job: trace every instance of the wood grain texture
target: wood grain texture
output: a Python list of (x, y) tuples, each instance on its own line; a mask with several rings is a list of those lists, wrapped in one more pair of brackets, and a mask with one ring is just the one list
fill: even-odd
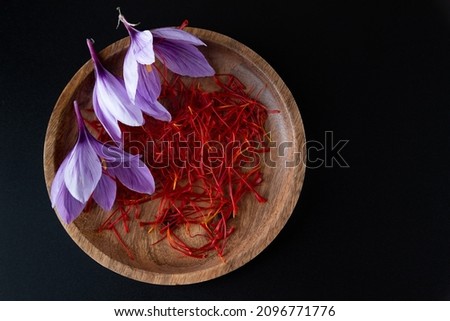
[[(98, 233), (97, 229), (107, 214), (96, 206), (89, 213), (84, 213), (71, 224), (62, 224), (75, 243), (92, 258), (105, 267), (121, 275), (147, 283), (171, 285), (196, 283), (212, 279), (233, 271), (250, 261), (268, 246), (280, 232), (290, 217), (299, 197), (305, 174), (305, 135), (302, 121), (298, 108), (292, 95), (282, 80), (269, 64), (253, 51), (242, 44), (228, 37), (211, 31), (195, 28), (185, 29), (201, 38), (208, 46), (201, 49), (217, 73), (230, 73), (235, 75), (252, 91), (259, 94), (258, 99), (271, 109), (278, 109), (282, 113), (270, 115), (266, 126), (276, 147), (285, 142), (285, 148), (273, 148), (265, 157), (266, 163), (263, 167), (264, 181), (259, 190), (269, 201), (264, 204), (257, 203), (252, 195), (248, 195), (239, 204), (238, 216), (229, 223), (237, 228), (227, 243), (224, 262), (213, 253), (207, 259), (197, 259), (184, 256), (173, 250), (164, 242), (152, 245), (158, 236), (131, 224), (130, 232), (123, 237), (135, 255), (135, 260), (131, 260), (111, 233)], [(92, 106), (91, 99), (94, 82), (93, 65), (89, 60), (74, 76), (62, 92), (55, 106), (48, 125), (44, 149), (44, 170), (47, 187), (49, 191), (57, 169), (75, 142), (77, 134), (75, 116), (73, 110), (73, 101), (77, 99), (81, 108), (88, 108)], [(129, 38), (123, 38), (100, 52), (100, 59), (113, 74), (121, 75), (123, 58), (129, 43)], [(143, 212), (150, 212), (157, 207), (155, 201), (143, 205)]]

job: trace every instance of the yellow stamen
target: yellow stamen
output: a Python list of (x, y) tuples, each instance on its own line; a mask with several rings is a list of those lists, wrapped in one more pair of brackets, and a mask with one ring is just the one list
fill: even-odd
[(107, 169), (107, 165), (105, 160), (102, 158), (101, 159), (101, 164), (103, 169), (106, 170)]

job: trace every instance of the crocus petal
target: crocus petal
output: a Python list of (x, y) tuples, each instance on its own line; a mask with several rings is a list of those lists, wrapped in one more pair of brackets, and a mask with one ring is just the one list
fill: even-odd
[(155, 53), (158, 59), (169, 69), (173, 72), (180, 75), (194, 77), (202, 77), (215, 75), (214, 69), (209, 64), (204, 56), (195, 46), (188, 44), (165, 39), (164, 40), (154, 44)]
[(139, 80), (138, 80), (136, 97), (135, 101), (137, 106), (145, 113), (159, 120), (166, 121), (171, 121), (171, 115), (163, 105), (157, 101), (158, 97), (160, 96), (161, 90), (161, 83), (160, 79), (156, 70), (149, 70), (143, 65), (138, 65), (138, 70)]
[(139, 77), (139, 80), (137, 84), (137, 92), (143, 96), (147, 100), (152, 101), (156, 100), (160, 96), (161, 90), (161, 82), (157, 72), (155, 69), (148, 71), (146, 65), (139, 65), (137, 69)]
[(64, 177), (64, 172), (68, 161), (68, 157), (66, 157), (59, 167), (55, 175), (51, 188), (50, 196), (52, 204), (52, 207), (55, 207), (58, 200), (62, 198), (62, 197), (63, 188), (65, 188)]
[(99, 142), (94, 147), (99, 157), (103, 158), (107, 163), (122, 163), (135, 162), (139, 162), (141, 155), (134, 155), (126, 152), (121, 148), (108, 144), (103, 144)]
[(177, 41), (177, 42), (181, 41), (193, 45), (198, 46), (202, 45), (205, 46), (207, 45), (198, 38), (190, 33), (180, 29), (171, 27), (165, 27), (163, 28), (152, 29), (151, 32), (154, 37), (154, 42), (155, 44), (164, 39)]
[(155, 183), (150, 171), (142, 161), (134, 159), (134, 161), (126, 163), (107, 163), (108, 168), (108, 172), (120, 180), (120, 182), (128, 188), (136, 192), (150, 194), (154, 193), (155, 187)]
[(129, 99), (135, 104), (135, 99), (136, 91), (138, 84), (139, 75), (138, 74), (138, 64), (134, 55), (133, 50), (129, 48), (125, 57), (124, 61), (123, 70), (123, 74), (125, 85)]
[(58, 194), (58, 198), (55, 201), (54, 208), (56, 208), (56, 211), (60, 217), (66, 224), (70, 224), (72, 222), (80, 215), (82, 211), (86, 204), (75, 199), (70, 193), (64, 184), (62, 184)]
[(155, 57), (153, 49), (153, 38), (152, 34), (149, 30), (139, 31), (131, 27), (129, 27), (135, 31), (130, 33), (131, 40), (130, 47), (132, 48), (135, 57), (138, 63), (150, 65), (155, 62)]
[(94, 190), (101, 176), (101, 164), (96, 152), (91, 145), (90, 140), (91, 137), (86, 130), (83, 119), (78, 108), (76, 101), (75, 100), (74, 105), (79, 132), (76, 144), (68, 156), (68, 160), (64, 170), (64, 181), (67, 188), (73, 197), (82, 203), (86, 203)]
[(153, 37), (152, 33), (148, 30), (140, 31), (134, 28), (125, 18), (122, 14), (119, 14), (119, 19), (124, 25), (128, 32), (130, 36), (130, 49), (132, 50), (136, 60), (141, 64), (145, 64), (150, 65), (155, 62), (155, 56), (153, 50)]
[(112, 178), (107, 175), (103, 174), (96, 188), (93, 193), (92, 197), (96, 202), (99, 205), (105, 210), (107, 211), (111, 209), (114, 203), (116, 196), (116, 192), (117, 188), (116, 183)]
[(129, 126), (139, 126), (143, 124), (144, 120), (139, 108), (132, 103), (129, 98), (123, 82), (118, 79), (108, 71), (104, 69), (104, 73), (97, 73), (96, 88), (96, 97), (98, 104), (101, 109), (106, 110), (117, 120)]
[(96, 84), (94, 87), (92, 100), (94, 113), (95, 113), (98, 119), (103, 126), (106, 131), (113, 140), (120, 143), (122, 134), (116, 118), (110, 113), (108, 109), (102, 109), (98, 103), (96, 91), (98, 90)]
[(144, 123), (142, 112), (130, 101), (124, 83), (103, 67), (98, 58), (96, 51), (94, 50), (92, 40), (87, 39), (87, 43), (94, 63), (96, 77), (95, 88), (93, 95), (93, 103), (96, 99), (97, 107), (106, 113), (106, 111), (117, 120), (125, 124), (132, 126), (140, 126)]
[(171, 115), (163, 105), (157, 100), (151, 101), (143, 99), (140, 95), (137, 95), (136, 100), (137, 103), (143, 112), (156, 119), (163, 121), (170, 122), (172, 118), (171, 119)]

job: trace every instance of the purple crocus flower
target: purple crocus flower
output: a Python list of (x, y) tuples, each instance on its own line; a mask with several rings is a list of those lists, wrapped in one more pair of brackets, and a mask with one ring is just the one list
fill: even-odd
[(171, 115), (161, 103), (157, 100), (161, 91), (161, 87), (160, 80), (156, 72), (151, 66), (155, 61), (155, 57), (153, 49), (153, 37), (150, 31), (146, 30), (141, 32), (137, 30), (120, 15), (119, 17), (124, 24), (128, 31), (130, 36), (130, 45), (125, 57), (124, 62), (123, 74), (126, 88), (129, 99), (140, 107), (143, 112), (159, 120), (166, 121), (171, 121)]
[(215, 72), (201, 52), (195, 46), (205, 45), (201, 40), (185, 31), (175, 28), (163, 28), (155, 29), (150, 32), (149, 30), (140, 31), (134, 28), (135, 24), (130, 24), (119, 11), (119, 19), (124, 25), (130, 36), (130, 46), (127, 52), (124, 62), (123, 72), (125, 84), (129, 98), (141, 106), (142, 102), (146, 102), (147, 109), (141, 108), (143, 111), (157, 119), (170, 121), (170, 115), (167, 111), (157, 100), (161, 91), (161, 84), (157, 71), (150, 66), (155, 62), (155, 55), (169, 70), (180, 75), (195, 77), (212, 76)]
[(114, 141), (120, 143), (122, 134), (118, 122), (131, 126), (141, 126), (144, 122), (143, 116), (140, 108), (129, 99), (123, 81), (115, 76), (105, 69), (101, 63), (93, 46), (93, 41), (87, 38), (87, 44), (94, 64), (96, 80), (93, 91), (92, 103), (95, 114), (107, 132)]
[(140, 193), (152, 194), (155, 189), (155, 183), (150, 171), (140, 159), (139, 155), (134, 155), (127, 153), (115, 146), (102, 144), (89, 133), (86, 128), (76, 101), (74, 105), (78, 127), (78, 138), (75, 145), (60, 166), (56, 174), (51, 187), (51, 197), (52, 205), (65, 223), (69, 224), (79, 216), (91, 196), (104, 210), (110, 210), (114, 204), (117, 189), (116, 180), (120, 181), (125, 187)]

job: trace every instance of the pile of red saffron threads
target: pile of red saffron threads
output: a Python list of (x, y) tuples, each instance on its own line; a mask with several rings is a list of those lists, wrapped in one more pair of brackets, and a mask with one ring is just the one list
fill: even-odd
[[(145, 124), (140, 127), (121, 126), (124, 134), (124, 150), (133, 154), (140, 154), (144, 162), (150, 168), (156, 183), (156, 192), (150, 196), (137, 193), (122, 187), (119, 182), (116, 200), (116, 207), (99, 228), (99, 231), (112, 231), (131, 259), (135, 258), (118, 230), (122, 225), (124, 233), (130, 232), (129, 220), (136, 220), (141, 228), (147, 228), (150, 233), (160, 233), (159, 242), (166, 240), (172, 248), (187, 256), (198, 258), (205, 258), (211, 250), (223, 259), (224, 249), (228, 238), (235, 229), (229, 221), (238, 214), (240, 200), (248, 194), (252, 194), (259, 203), (268, 201), (256, 190), (263, 180), (261, 168), (262, 162), (262, 154), (268, 151), (269, 134), (264, 127), (268, 114), (279, 112), (271, 110), (250, 96), (246, 88), (234, 75), (215, 75), (211, 80), (213, 87), (206, 90), (201, 83), (195, 80), (188, 82), (179, 77), (166, 78), (163, 82), (160, 99), (169, 110), (172, 116), (172, 122), (163, 122), (147, 116)], [(142, 213), (141, 204), (150, 201), (159, 201), (159, 205), (156, 213)], [(87, 122), (98, 132), (99, 140), (104, 141), (109, 139), (97, 120)], [(201, 238), (201, 246), (192, 246), (185, 240), (191, 238)], [(191, 233), (191, 228), (196, 225), (195, 234)]]

